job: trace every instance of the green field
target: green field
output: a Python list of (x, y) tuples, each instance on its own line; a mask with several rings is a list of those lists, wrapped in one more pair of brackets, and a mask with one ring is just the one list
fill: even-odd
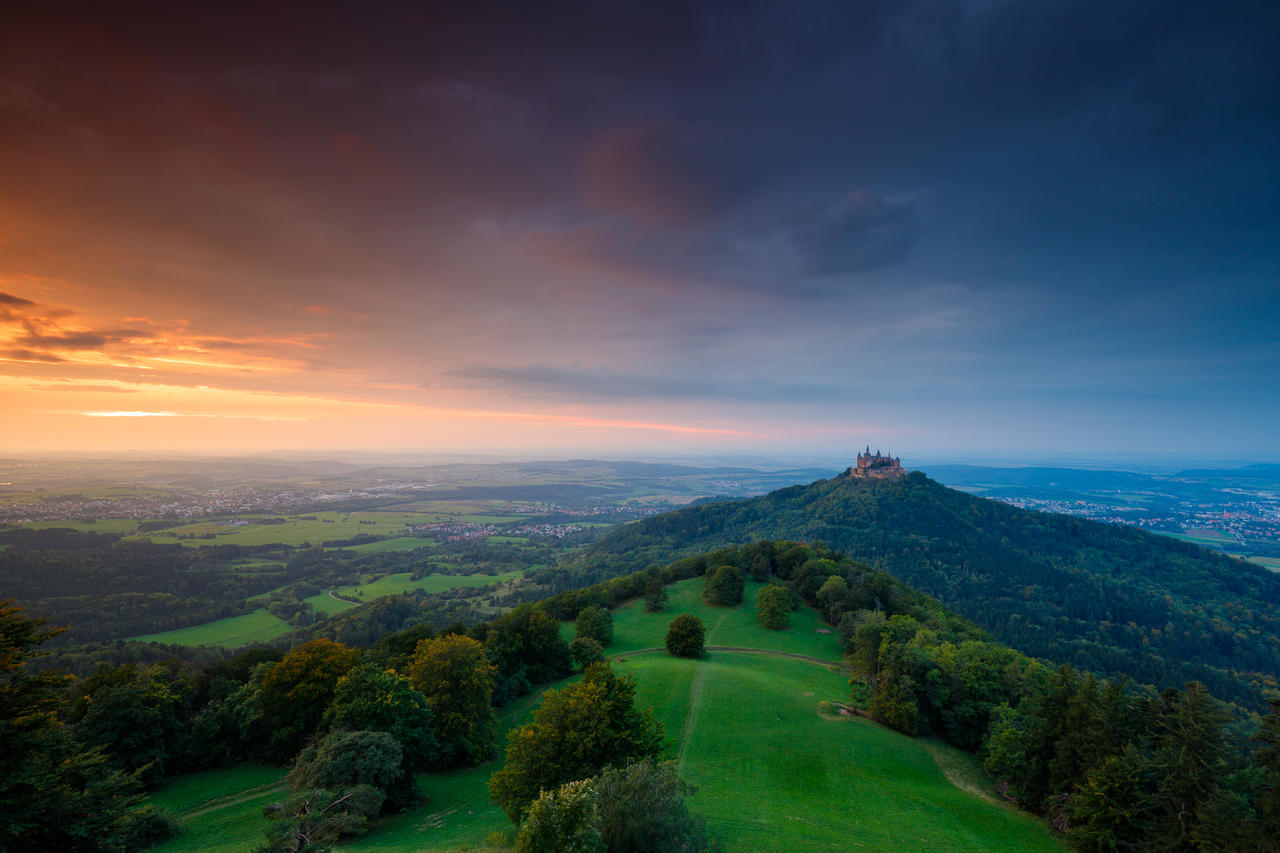
[[(361, 585), (341, 587), (335, 591), (340, 598), (334, 598), (327, 590), (304, 599), (318, 614), (331, 615), (343, 612), (380, 597), (411, 591), (437, 592), (467, 587), (483, 588), (502, 584), (523, 576), (522, 570), (493, 575), (453, 575), (431, 574), (414, 581), (410, 572), (391, 574)], [(292, 626), (260, 607), (251, 613), (217, 620), (199, 625), (129, 638), (136, 641), (183, 645), (212, 645), (235, 648), (272, 639), (290, 631)], [(254, 597), (260, 600), (270, 597), (270, 592)]]
[(42, 529), (65, 528), (83, 532), (131, 534), (136, 530), (140, 521), (136, 519), (97, 519), (95, 520), (69, 520), (41, 521), (25, 523), (23, 527), (31, 529)]
[(284, 791), (283, 778), (285, 771), (280, 768), (251, 766), (189, 774), (173, 779), (151, 795), (151, 801), (174, 816), (184, 828), (183, 834), (154, 849), (172, 853), (190, 853), (194, 851), (247, 851), (265, 839), (264, 829), (267, 822), (262, 815), (262, 808), (281, 797)]
[(257, 642), (264, 642), (288, 632), (291, 628), (289, 624), (270, 613), (263, 607), (250, 613), (217, 620), (199, 625), (163, 632), (137, 636), (128, 639), (140, 641), (180, 645), (212, 645), (234, 648)]
[[(1065, 846), (1035, 819), (1001, 802), (975, 757), (932, 740), (905, 737), (861, 718), (823, 715), (820, 702), (848, 700), (849, 688), (835, 635), (817, 632), (820, 625), (812, 611), (792, 613), (792, 627), (782, 632), (765, 631), (754, 622), (753, 597), (760, 584), (748, 585), (746, 604), (734, 609), (712, 608), (701, 603), (701, 579), (673, 585), (667, 609), (651, 615), (636, 601), (615, 613), (615, 642), (608, 648), (617, 668), (637, 677), (637, 704), (654, 709), (669, 735), (668, 757), (678, 761), (683, 776), (699, 788), (689, 803), (725, 841), (725, 850), (814, 853), (850, 849), (877, 851), (1064, 851)], [(487, 798), (485, 782), (498, 765), (493, 763), (466, 772), (420, 776), (428, 803), (382, 821), (367, 837), (344, 844), (342, 850), (429, 853), (482, 844), (491, 833), (510, 826)], [(265, 799), (252, 792), (243, 800), (227, 794), (235, 785), (209, 782), (207, 799), (200, 799), (186, 777), (167, 784), (153, 799), (187, 816), (188, 834), (157, 849), (166, 853), (189, 850), (245, 850), (259, 840), (266, 822), (259, 814)], [(661, 646), (667, 624), (679, 612), (693, 612), (708, 624), (709, 644), (759, 651), (713, 651), (698, 661), (671, 658), (662, 651), (641, 651)], [(502, 714), (504, 727), (524, 721), (534, 700), (530, 696)]]
[(326, 541), (349, 539), (361, 535), (394, 536), (404, 533), (406, 525), (423, 523), (436, 520), (434, 516), (418, 514), (375, 512), (319, 512), (298, 516), (282, 516), (287, 519), (282, 523), (264, 524), (259, 517), (203, 521), (136, 536), (158, 543), (179, 543), (193, 547), (214, 544), (262, 545), (275, 544), (298, 546), (308, 543), (318, 545)]
[(408, 551), (434, 547), (435, 543), (429, 540), (413, 537), (397, 537), (389, 539), (352, 546), (346, 546), (344, 550), (360, 553), (379, 553), (391, 551)]
[(1257, 556), (1251, 556), (1246, 558), (1251, 562), (1269, 569), (1280, 571), (1280, 558)]
[(465, 587), (484, 587), (497, 585), (523, 576), (523, 571), (513, 571), (494, 575), (455, 575), (435, 574), (427, 575), (417, 580), (412, 580), (412, 573), (397, 573), (388, 575), (366, 584), (337, 588), (337, 595), (349, 598), (360, 598), (364, 601), (370, 601), (376, 598), (411, 591), (424, 590), (428, 592), (437, 592)]

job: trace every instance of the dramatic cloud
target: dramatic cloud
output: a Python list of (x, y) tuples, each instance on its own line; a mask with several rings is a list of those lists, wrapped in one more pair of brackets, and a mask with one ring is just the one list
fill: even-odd
[[(841, 447), (857, 429), (895, 430), (923, 447), (1189, 447), (1209, 442), (1265, 452), (1280, 400), (1267, 390), (1280, 372), (1280, 168), (1280, 65), (1273, 57), (1280, 7), (1270, 2), (916, 0), (888, 3), (550, 2), (533, 14), (517, 3), (318, 3), (256, 6), (251, 22), (216, 5), (21, 4), (0, 26), (0, 386), (12, 445), (176, 446), (196, 436), (220, 446), (580, 447), (650, 446)], [(67, 412), (111, 412), (127, 388), (132, 411), (177, 413), (185, 417), (89, 418)]]

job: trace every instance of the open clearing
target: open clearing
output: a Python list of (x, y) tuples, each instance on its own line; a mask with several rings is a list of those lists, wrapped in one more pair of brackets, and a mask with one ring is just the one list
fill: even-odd
[[(724, 840), (726, 850), (814, 853), (851, 849), (874, 851), (1064, 851), (1064, 845), (1032, 817), (1001, 803), (974, 757), (935, 741), (909, 738), (857, 717), (833, 717), (819, 713), (820, 701), (847, 702), (849, 691), (835, 634), (819, 633), (816, 615), (807, 610), (792, 613), (792, 626), (784, 632), (765, 631), (754, 620), (754, 595), (760, 584), (748, 584), (746, 604), (730, 609), (706, 607), (700, 600), (701, 578), (671, 586), (668, 607), (651, 615), (636, 601), (615, 612), (615, 641), (608, 649), (617, 669), (636, 676), (638, 706), (652, 708), (670, 739), (666, 756), (680, 761), (682, 775), (699, 788), (689, 803)], [(368, 836), (342, 845), (342, 850), (399, 853), (449, 851), (482, 843), (490, 833), (511, 827), (487, 799), (486, 780), (499, 765), (495, 762), (466, 772), (420, 776), (428, 803), (382, 821)], [(157, 848), (165, 853), (198, 849), (214, 851), (246, 849), (259, 841), (265, 824), (259, 800), (226, 800), (226, 785), (211, 785), (208, 803), (182, 801), (191, 819), (187, 836)], [(701, 660), (674, 659), (659, 650), (669, 621), (683, 611), (696, 614), (708, 625), (708, 643), (818, 658), (829, 663), (741, 652), (711, 651)], [(530, 696), (502, 714), (505, 726), (523, 722), (535, 700)], [(162, 805), (180, 798), (170, 790), (188, 783), (178, 778), (154, 797)], [(224, 832), (194, 842), (217, 819)]]
[(253, 612), (184, 628), (133, 637), (129, 639), (138, 641), (190, 646), (209, 645), (235, 648), (257, 642), (264, 642), (288, 632), (291, 626), (262, 607)]
[[(494, 575), (452, 575), (432, 574), (413, 581), (411, 572), (391, 574), (363, 585), (342, 587), (336, 590), (337, 599), (328, 590), (305, 599), (317, 613), (331, 615), (345, 611), (378, 598), (413, 590), (436, 592), (467, 587), (482, 588), (503, 584), (523, 575), (521, 570)], [(212, 645), (235, 648), (269, 640), (288, 632), (291, 626), (262, 607), (253, 612), (184, 628), (128, 638), (133, 640), (180, 645)], [(255, 597), (260, 600), (270, 595)]]

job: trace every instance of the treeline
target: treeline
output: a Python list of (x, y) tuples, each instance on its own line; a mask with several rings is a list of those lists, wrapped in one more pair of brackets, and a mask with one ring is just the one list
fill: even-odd
[[(552, 562), (563, 548), (553, 544), (531, 546), (478, 542), (442, 543), (431, 551), (368, 553), (313, 547), (214, 545), (192, 548), (181, 545), (122, 540), (118, 534), (85, 533), (63, 528), (40, 529), (15, 528), (0, 533), (0, 597), (21, 600), (30, 611), (68, 629), (51, 642), (68, 647), (188, 627), (265, 608), (297, 627), (307, 627), (324, 617), (303, 600), (334, 586), (359, 583), (363, 578), (407, 571), (417, 576), (433, 573), (494, 575), (541, 562)], [(393, 624), (363, 642), (373, 642), (377, 635), (401, 626)], [(467, 614), (450, 614), (440, 625)], [(248, 600), (271, 593), (259, 602)]]
[(897, 480), (873, 481), (838, 478), (780, 490), (758, 498), (698, 505), (631, 524), (590, 546), (572, 574), (631, 571), (715, 547), (776, 538), (821, 542), (888, 572), (941, 601), (1024, 653), (1104, 674), (1162, 686), (1178, 686), (1196, 679), (1217, 696), (1261, 710), (1280, 676), (1280, 576), (1203, 548), (1129, 527), (1024, 510), (943, 487), (918, 472)]
[[(0, 846), (27, 849), (106, 850), (139, 849), (173, 829), (159, 814), (137, 808), (137, 792), (174, 774), (248, 761), (292, 762), (291, 796), (278, 807), (285, 837), (293, 837), (314, 813), (329, 812), (347, 835), (384, 810), (401, 808), (418, 800), (413, 772), (473, 765), (496, 755), (494, 707), (571, 672), (569, 646), (560, 635), (558, 619), (531, 605), (472, 626), (457, 624), (439, 633), (427, 623), (382, 636), (366, 651), (322, 638), (289, 649), (256, 648), (228, 660), (196, 663), (176, 659), (100, 667), (90, 676), (69, 686), (53, 669), (30, 674), (24, 665), (52, 632), (8, 602), (0, 614), (0, 732), (5, 738), (8, 764), (0, 769), (0, 801), (7, 803), (0, 821)], [(66, 816), (110, 789), (110, 819), (68, 821)]]

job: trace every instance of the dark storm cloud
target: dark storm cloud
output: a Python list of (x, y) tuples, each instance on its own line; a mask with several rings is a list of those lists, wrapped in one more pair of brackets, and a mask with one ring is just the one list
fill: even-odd
[[(1280, 3), (1095, 0), (874, 0), (868, 1), (583, 3), (266, 3), (245, 12), (216, 4), (22, 4), (0, 33), (0, 272), (97, 285), (119, 299), (188, 302), (170, 317), (224, 317), (212, 339), (234, 341), (242, 321), (260, 338), (287, 338), (306, 306), (326, 305), (327, 333), (343, 334), (338, 318), (374, 314), (366, 339), (387, 344), (368, 360), (413, 376), (414, 364), (431, 364), (435, 380), (560, 399), (720, 401), (823, 400), (828, 393), (917, 402), (1038, 399), (1071, 387), (1113, 405), (1129, 392), (1177, 397), (1176, 372), (1260, 398), (1253, 419), (1276, 415), (1276, 397), (1255, 391), (1280, 369), (1274, 347), (1280, 267), (1280, 65), (1274, 58)], [(52, 360), (76, 345), (122, 347), (110, 320), (82, 329), (41, 326), (11, 350)], [(671, 368), (674, 324), (711, 318), (728, 329), (681, 372)], [(863, 394), (846, 377), (853, 371), (875, 372), (882, 385)], [(460, 366), (457, 352), (484, 352), (493, 363), (531, 367)], [(40, 306), (0, 299), (0, 316), (25, 317)], [(748, 383), (741, 359), (758, 356)], [(591, 363), (592, 370), (535, 366)], [(888, 307), (863, 313), (868, 298)]]
[[(98, 168), (63, 191), (81, 206), (134, 210), (160, 228), (212, 253), (290, 277), (372, 270), (407, 276), (438, 259), (450, 235), (477, 219), (551, 209), (569, 229), (594, 229), (597, 254), (638, 271), (751, 283), (792, 291), (797, 277), (856, 273), (905, 262), (952, 223), (927, 223), (908, 205), (886, 201), (904, 191), (935, 190), (954, 218), (1023, 254), (1090, 235), (1152, 252), (1159, 227), (1185, 210), (1230, 223), (1236, 210), (1276, 217), (1273, 181), (1248, 180), (1264, 131), (1276, 129), (1280, 80), (1264, 34), (1275, 30), (1275, 4), (1202, 5), (1078, 0), (1047, 4), (918, 0), (914, 2), (773, 4), (751, 3), (540, 4), (537, 10), (503, 3), (264, 6), (247, 23), (214, 7), (87, 9), (74, 26), (50, 15), (35, 24), (69, 49), (36, 57), (20, 43), (9, 54), (38, 71), (20, 88), (22, 103), (54, 103), (58, 117), (26, 118), (26, 138), (34, 145), (63, 122), (57, 168), (104, 156), (134, 161), (105, 179)], [(1218, 191), (1164, 181), (1164, 167), (1219, 143), (1240, 147), (1240, 158), (1214, 173)], [(1120, 183), (1103, 198), (1086, 173)], [(760, 264), (760, 253), (789, 256), (791, 264)], [(752, 248), (750, 276), (740, 270), (742, 245)], [(839, 207), (852, 192), (879, 202)], [(146, 173), (167, 163), (168, 179), (148, 181)], [(804, 208), (809, 222), (777, 222)], [(976, 252), (963, 252), (957, 268), (970, 269)]]

